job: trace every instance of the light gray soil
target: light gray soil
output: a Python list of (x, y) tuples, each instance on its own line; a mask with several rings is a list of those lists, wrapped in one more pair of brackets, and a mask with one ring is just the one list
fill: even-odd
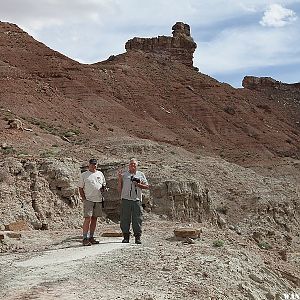
[[(162, 220), (155, 217), (144, 222), (143, 245), (136, 245), (132, 238), (129, 244), (121, 244), (122, 238), (108, 238), (100, 237), (100, 244), (87, 247), (81, 246), (80, 230), (60, 232), (42, 231), (33, 231), (23, 232), (20, 240), (11, 239), (5, 242), (15, 246), (15, 252), (0, 255), (0, 286), (3, 299), (73, 299), (103, 299), (107, 300), (124, 299), (132, 300), (194, 299), (284, 299), (284, 295), (299, 292), (291, 279), (293, 267), (299, 268), (299, 253), (289, 253), (289, 262), (284, 262), (279, 259), (276, 250), (262, 250), (252, 241), (228, 229), (218, 230), (207, 225), (191, 224), (183, 224)], [(201, 229), (200, 238), (193, 240), (176, 240), (172, 231), (178, 226), (196, 227)], [(106, 229), (119, 229), (117, 224), (98, 226), (98, 236)], [(224, 241), (224, 245), (220, 247), (213, 247), (216, 240)]]

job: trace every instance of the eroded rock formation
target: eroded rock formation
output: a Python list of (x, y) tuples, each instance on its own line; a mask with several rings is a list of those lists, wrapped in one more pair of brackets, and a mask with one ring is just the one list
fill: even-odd
[(193, 67), (193, 54), (197, 46), (190, 34), (190, 26), (181, 22), (177, 22), (172, 28), (173, 32), (172, 31), (173, 37), (165, 36), (160, 36), (152, 38), (143, 38), (135, 37), (127, 41), (125, 47), (127, 51), (140, 50), (149, 53), (158, 54), (180, 62), (188, 66), (189, 67)]
[(287, 89), (300, 89), (300, 83), (289, 84), (278, 81), (270, 77), (261, 77), (249, 76), (245, 76), (242, 82), (242, 86), (245, 88), (252, 89), (262, 89), (269, 88), (286, 90)]
[(61, 161), (57, 160), (47, 159), (39, 161), (31, 160), (19, 160), (12, 158), (4, 160), (1, 164), (0, 183), (0, 208), (1, 212), (0, 219), (0, 227), (8, 227), (10, 223), (19, 222), (25, 222), (30, 228), (37, 229), (53, 229), (65, 227), (72, 228), (77, 227), (81, 225), (81, 209), (78, 201), (79, 199), (77, 192), (76, 183), (78, 179), (79, 171), (74, 161), (70, 160)]
[(217, 215), (212, 205), (208, 192), (208, 190), (201, 186), (201, 183), (197, 182), (190, 182), (184, 181), (180, 182), (176, 181), (166, 181), (153, 187), (151, 193), (153, 200), (153, 211), (158, 214), (165, 214), (175, 220), (188, 221), (195, 220), (193, 221), (201, 222), (205, 221), (217, 224)]

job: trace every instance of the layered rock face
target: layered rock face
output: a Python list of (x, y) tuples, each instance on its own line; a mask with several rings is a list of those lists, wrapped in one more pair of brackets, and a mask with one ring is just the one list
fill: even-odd
[(77, 189), (77, 181), (79, 177), (79, 170), (73, 160), (67, 159), (63, 161), (57, 160), (47, 159), (39, 161), (31, 160), (18, 160), (13, 158), (9, 158), (1, 163), (0, 182), (0, 208), (1, 212), (0, 219), (0, 229), (9, 228), (11, 223), (17, 224), (22, 223), (27, 224), (28, 228), (37, 229), (43, 229), (74, 228), (81, 226), (81, 209)]
[(272, 88), (285, 90), (290, 89), (296, 89), (300, 90), (300, 83), (289, 84), (278, 81), (270, 77), (261, 77), (249, 76), (245, 76), (242, 82), (242, 86), (245, 88), (250, 89), (261, 89)]
[(245, 88), (251, 89), (255, 89), (259, 87), (273, 87), (276, 85), (280, 85), (280, 82), (277, 81), (270, 77), (261, 77), (249, 76), (245, 76), (242, 82), (242, 86)]
[[(19, 160), (10, 158), (2, 162), (0, 176), (0, 230), (8, 229), (17, 225), (22, 228), (43, 229), (80, 228), (82, 221), (82, 205), (76, 188), (80, 173), (79, 163), (70, 159), (59, 160), (55, 159), (27, 160)], [(190, 182), (162, 181), (159, 176), (155, 178), (148, 178), (153, 182), (160, 182), (159, 184), (155, 183), (150, 191), (145, 191), (143, 201), (146, 205), (146, 209), (158, 214), (163, 215), (174, 220), (208, 222), (216, 224), (217, 216), (206, 190), (197, 182)], [(120, 205), (120, 197), (117, 190), (116, 167), (114, 163), (99, 166), (105, 175), (109, 189), (104, 195), (105, 201), (104, 210), (108, 218), (115, 221), (119, 221)]]
[[(271, 105), (277, 104), (281, 104), (286, 112), (288, 112), (289, 119), (289, 123), (292, 123), (296, 125), (295, 128), (297, 130), (300, 124), (299, 122), (300, 118), (300, 83), (295, 83), (289, 84), (278, 81), (270, 77), (262, 77), (246, 76), (243, 80), (242, 84), (244, 88), (258, 92), (264, 96), (268, 96), (269, 100), (262, 103), (257, 106), (263, 108), (267, 112), (271, 112)], [(277, 110), (280, 109), (282, 108), (276, 108)]]
[(193, 220), (199, 222), (205, 222), (217, 223), (217, 217), (208, 194), (208, 190), (201, 186), (200, 182), (190, 182), (184, 181), (180, 182), (176, 181), (165, 181), (153, 187), (151, 191), (151, 195), (153, 200), (153, 211), (158, 214), (165, 214), (174, 220), (189, 221)]
[(189, 67), (193, 67), (193, 54), (197, 46), (190, 34), (190, 26), (181, 22), (177, 22), (172, 28), (173, 32), (172, 31), (173, 37), (165, 36), (160, 36), (152, 38), (143, 38), (135, 37), (127, 41), (125, 47), (127, 51), (138, 50), (145, 51), (143, 52), (158, 54), (180, 62), (184, 64)]

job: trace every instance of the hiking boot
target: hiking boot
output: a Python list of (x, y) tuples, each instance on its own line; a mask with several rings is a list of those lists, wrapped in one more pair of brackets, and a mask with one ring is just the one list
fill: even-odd
[(88, 238), (84, 238), (82, 242), (83, 246), (91, 246), (92, 245), (89, 239)]
[(141, 235), (139, 234), (140, 235), (135, 235), (135, 243), (137, 244), (141, 244)]
[(90, 237), (92, 238), (89, 238), (89, 242), (93, 245), (94, 244), (99, 244), (99, 240), (98, 242), (94, 237)]
[(130, 234), (128, 233), (123, 233), (123, 237), (124, 237), (122, 241), (122, 243), (129, 243)]

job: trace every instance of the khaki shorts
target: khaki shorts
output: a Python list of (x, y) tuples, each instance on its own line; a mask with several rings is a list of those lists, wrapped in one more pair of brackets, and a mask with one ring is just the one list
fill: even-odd
[(83, 209), (84, 217), (100, 217), (103, 215), (102, 206), (102, 202), (94, 202), (86, 200), (84, 201), (83, 202)]

